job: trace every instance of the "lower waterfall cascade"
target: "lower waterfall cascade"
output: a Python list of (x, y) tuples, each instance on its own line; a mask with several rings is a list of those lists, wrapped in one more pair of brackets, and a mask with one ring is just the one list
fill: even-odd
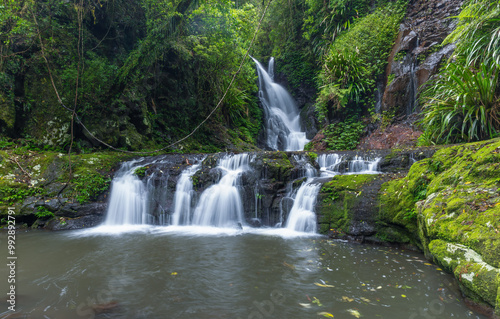
[(213, 185), (202, 193), (200, 200), (195, 210), (192, 222), (192, 225), (221, 227), (239, 225), (243, 225), (243, 204), (238, 189), (241, 174), (245, 171), (249, 169), (249, 158), (248, 154), (239, 154), (232, 156), (226, 156), (219, 161), (217, 168), (222, 170), (223, 176), (218, 183)]
[[(305, 177), (308, 179), (302, 183), (295, 196), (293, 205), (291, 209), (287, 220), (286, 227), (288, 229), (301, 232), (312, 233), (316, 233), (317, 223), (316, 215), (314, 209), (316, 203), (316, 199), (321, 187), (321, 183), (315, 183), (314, 178), (316, 174), (316, 170), (308, 163), (305, 164)], [(304, 159), (299, 159), (299, 161), (304, 161)]]
[(145, 224), (147, 220), (146, 203), (147, 193), (147, 189), (144, 184), (134, 173), (138, 166), (133, 165), (137, 162), (133, 161), (124, 163), (116, 175), (112, 182), (107, 214), (104, 225), (124, 225)]
[[(241, 229), (263, 224), (259, 217), (259, 205), (263, 200), (258, 186), (260, 179), (253, 174), (254, 157), (246, 152), (241, 154), (221, 154), (217, 160), (206, 163), (198, 157), (199, 162), (194, 165), (195, 159), (185, 159), (185, 166), (176, 178), (160, 170), (164, 162), (156, 160), (149, 162), (145, 159), (123, 163), (112, 182), (107, 213), (104, 226), (135, 225), (194, 226)], [(324, 182), (339, 174), (379, 174), (378, 167), (381, 158), (372, 159), (355, 156), (350, 158), (334, 153), (319, 155), (314, 163), (304, 155), (291, 155), (298, 170), (295, 178), (290, 181), (288, 194), (281, 198), (288, 201), (286, 210), (280, 202), (280, 221), (272, 223), (265, 222), (263, 226), (283, 228), (292, 231), (313, 234), (317, 233), (317, 220), (315, 208), (318, 195)], [(194, 183), (204, 174), (209, 174), (212, 181), (206, 187), (198, 190)], [(135, 172), (139, 167), (149, 168), (151, 164), (158, 165), (156, 171), (151, 170), (147, 177), (140, 178)], [(169, 178), (175, 178), (175, 191), (171, 191), (171, 202), (164, 199)], [(251, 202), (252, 215), (245, 216), (246, 208), (243, 196), (254, 196)], [(252, 195), (244, 192), (245, 183), (253, 180)], [(295, 186), (300, 181), (300, 187)]]

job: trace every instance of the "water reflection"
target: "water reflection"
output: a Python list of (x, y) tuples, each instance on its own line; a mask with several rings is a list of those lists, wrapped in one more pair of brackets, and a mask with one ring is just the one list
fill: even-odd
[[(353, 318), (358, 315), (369, 318), (484, 318), (470, 312), (462, 303), (459, 292), (451, 277), (425, 261), (420, 254), (392, 249), (348, 244), (314, 236), (296, 238), (292, 235), (264, 229), (257, 230), (221, 231), (192, 227), (183, 231), (168, 227), (151, 227), (120, 234), (94, 230), (56, 233), (32, 232), (18, 234), (19, 271), (18, 276), (18, 306), (21, 318), (280, 318), (316, 318), (330, 314), (338, 318)], [(6, 278), (5, 268), (1, 268), (0, 277)], [(206, 236), (202, 231), (213, 232)]]

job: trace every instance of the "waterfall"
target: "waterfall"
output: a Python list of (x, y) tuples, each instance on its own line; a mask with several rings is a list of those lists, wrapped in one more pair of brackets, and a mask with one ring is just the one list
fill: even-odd
[(309, 142), (305, 133), (301, 130), (299, 110), (294, 100), (288, 92), (281, 86), (273, 81), (274, 73), (274, 59), (269, 60), (269, 74), (255, 58), (254, 60), (257, 66), (259, 81), (259, 97), (264, 109), (267, 140), (266, 143), (268, 147), (274, 150), (299, 151), (304, 149), (305, 144)]
[[(316, 168), (306, 162), (303, 172), (307, 180), (302, 183), (294, 198), (294, 201), (287, 220), (286, 227), (288, 229), (301, 232), (316, 233), (316, 216), (314, 210), (318, 193), (322, 185), (318, 183), (313, 183), (313, 179), (317, 174)], [(297, 162), (305, 162), (305, 159), (294, 156)]]
[[(410, 74), (410, 80), (407, 89), (409, 95), (406, 113), (407, 116), (409, 116), (418, 110), (418, 102), (417, 98), (418, 92), (418, 82), (416, 74), (416, 70), (418, 62), (418, 54), (415, 54), (415, 56), (411, 55), (410, 68), (409, 72)], [(417, 49), (419, 46), (419, 38), (417, 35), (416, 45)]]
[(238, 186), (240, 186), (240, 177), (243, 172), (249, 169), (249, 158), (248, 154), (240, 154), (236, 155), (228, 155), (220, 160), (217, 167), (222, 171), (223, 175), (218, 184), (213, 185), (203, 192), (194, 213), (192, 224), (202, 226), (228, 227), (232, 227), (243, 224), (243, 205), (239, 191)]
[(134, 166), (135, 162), (131, 161), (123, 164), (113, 181), (111, 187), (111, 191), (109, 204), (107, 212), (107, 216), (104, 224), (109, 226), (114, 225), (122, 225), (145, 224), (148, 222), (147, 217), (147, 210), (146, 206), (147, 198), (147, 191), (143, 183), (134, 173), (139, 166)]
[(320, 167), (321, 175), (323, 177), (333, 176), (339, 174), (340, 174), (339, 169), (339, 167), (342, 162), (343, 157), (338, 155), (339, 154), (322, 154), (318, 156), (317, 161)]
[(303, 183), (296, 194), (294, 203), (291, 210), (285, 227), (288, 229), (302, 232), (315, 233), (317, 228), (316, 221), (316, 216), (314, 209), (316, 202), (317, 196), (321, 187), (321, 184), (313, 184), (311, 177)]
[(191, 203), (193, 190), (193, 186), (192, 177), (200, 168), (202, 164), (196, 164), (183, 171), (177, 183), (174, 201), (174, 212), (172, 218), (172, 225), (178, 226), (179, 225), (186, 225), (190, 224), (192, 216), (191, 215)]
[(381, 173), (377, 171), (378, 167), (378, 163), (380, 162), (381, 158), (376, 158), (372, 160), (365, 159), (359, 156), (355, 156), (353, 160), (349, 161), (348, 168), (348, 173), (345, 174), (377, 174)]

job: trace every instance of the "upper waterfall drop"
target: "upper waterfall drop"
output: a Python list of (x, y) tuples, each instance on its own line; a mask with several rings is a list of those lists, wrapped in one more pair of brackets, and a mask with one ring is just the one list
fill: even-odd
[(269, 72), (264, 69), (260, 62), (253, 58), (257, 66), (259, 82), (259, 97), (264, 109), (265, 117), (265, 123), (267, 139), (266, 143), (268, 147), (274, 150), (297, 151), (301, 151), (309, 141), (306, 137), (306, 133), (301, 128), (299, 110), (292, 96), (281, 86), (274, 82), (274, 58), (270, 59), (268, 68)]

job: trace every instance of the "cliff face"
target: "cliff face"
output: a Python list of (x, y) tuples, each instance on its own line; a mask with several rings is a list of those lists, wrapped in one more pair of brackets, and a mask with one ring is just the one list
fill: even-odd
[(463, 0), (412, 0), (408, 5), (406, 17), (400, 26), (399, 32), (389, 57), (385, 73), (379, 80), (377, 98), (377, 107), (380, 111), (395, 116), (395, 124), (383, 129), (377, 129), (361, 141), (360, 149), (379, 149), (415, 145), (416, 140), (421, 133), (412, 125), (421, 110), (419, 105), (418, 98), (420, 94), (425, 88), (425, 84), (435, 76), (444, 62), (451, 57), (455, 48), (454, 44), (442, 45), (443, 41), (456, 27), (456, 20), (451, 18), (460, 13)]
[(400, 26), (400, 31), (390, 56), (385, 74), (390, 79), (384, 90), (381, 106), (382, 111), (396, 109), (398, 114), (404, 114), (408, 115), (419, 110), (417, 98), (423, 86), (432, 76), (436, 74), (442, 62), (451, 56), (454, 49), (453, 43), (442, 47), (442, 42), (446, 37), (456, 26), (456, 21), (449, 18), (459, 14), (463, 0), (433, 0), (431, 1), (413, 1), (409, 4), (406, 18)]

